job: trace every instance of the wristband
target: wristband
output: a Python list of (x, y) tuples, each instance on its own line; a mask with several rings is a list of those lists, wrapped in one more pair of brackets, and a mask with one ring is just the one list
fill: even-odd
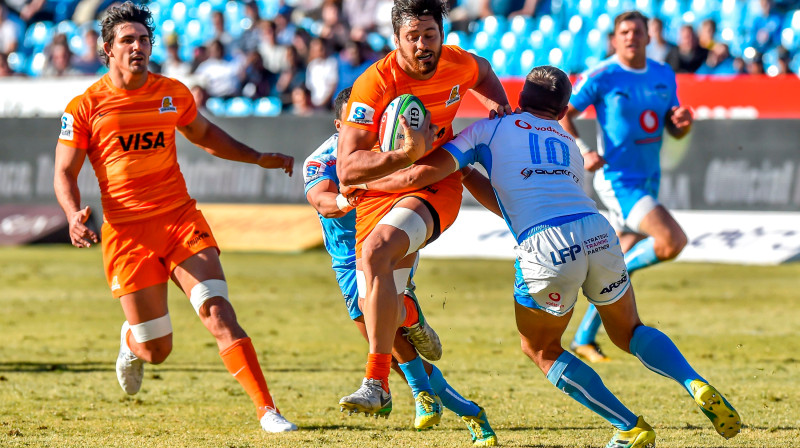
[(596, 152), (596, 150), (590, 147), (580, 138), (576, 138), (575, 142), (579, 149), (581, 154), (583, 155), (587, 153), (594, 152)]
[(336, 197), (336, 204), (339, 209), (340, 210), (344, 212), (348, 212), (353, 209), (353, 208), (349, 203), (346, 197), (345, 198), (342, 194), (338, 194)]

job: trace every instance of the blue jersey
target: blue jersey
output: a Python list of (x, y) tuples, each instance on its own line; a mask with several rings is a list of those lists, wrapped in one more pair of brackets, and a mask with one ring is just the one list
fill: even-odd
[[(355, 221), (356, 211), (352, 210), (341, 218), (326, 218), (318, 214), (323, 230), (324, 244), (332, 259), (332, 268), (337, 269), (355, 269)], [(335, 183), (338, 188), (339, 181), (336, 171), (336, 155), (338, 140), (338, 132), (329, 138), (306, 159), (303, 166), (304, 186), (304, 191), (306, 195), (312, 187), (324, 180), (329, 180)]]
[(595, 105), (598, 127), (598, 150), (607, 162), (600, 175), (614, 184), (638, 184), (648, 181), (657, 181), (660, 177), (660, 156), (666, 113), (679, 103), (676, 91), (675, 73), (668, 65), (647, 58), (646, 69), (637, 70), (622, 65), (615, 56), (603, 62), (599, 66), (585, 72), (574, 86), (570, 103), (577, 109), (581, 111), (591, 105)]

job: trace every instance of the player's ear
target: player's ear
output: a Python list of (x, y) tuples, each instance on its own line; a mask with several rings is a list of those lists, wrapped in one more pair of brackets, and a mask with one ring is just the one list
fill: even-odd
[(341, 120), (337, 119), (334, 120), (335, 129), (338, 131), (339, 131), (342, 125), (342, 124)]
[(112, 58), (111, 45), (111, 44), (107, 42), (103, 42), (103, 50), (109, 59)]
[(557, 121), (559, 121), (561, 120), (566, 116), (569, 109), (569, 106), (565, 106), (559, 114), (558, 113)]
[(393, 34), (392, 37), (395, 47), (395, 48), (399, 48), (399, 40), (397, 34)]

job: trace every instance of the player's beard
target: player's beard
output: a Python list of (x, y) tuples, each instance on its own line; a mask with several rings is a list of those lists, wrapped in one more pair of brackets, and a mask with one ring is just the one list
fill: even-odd
[[(421, 53), (417, 52), (409, 53), (405, 52), (402, 48), (400, 50), (401, 56), (411, 68), (412, 66), (415, 73), (423, 76), (428, 75), (436, 71), (442, 50), (441, 45), (436, 51), (430, 50)], [(431, 57), (429, 59), (422, 61), (418, 60), (418, 56), (422, 56), (430, 53)]]

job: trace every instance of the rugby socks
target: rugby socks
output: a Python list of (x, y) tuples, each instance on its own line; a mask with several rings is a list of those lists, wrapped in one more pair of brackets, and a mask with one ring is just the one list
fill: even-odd
[(635, 329), (629, 346), (631, 353), (639, 359), (645, 367), (654, 372), (674, 380), (683, 385), (691, 396), (690, 382), (698, 379), (707, 383), (690, 365), (669, 337), (657, 329), (642, 325)]
[(407, 382), (410, 387), (415, 398), (420, 391), (425, 391), (432, 395), (434, 394), (434, 390), (426, 372), (421, 357), (418, 357), (411, 361), (399, 364), (400, 369), (402, 370), (405, 376)]
[(392, 354), (373, 353), (369, 353), (365, 377), (369, 379), (377, 379), (381, 381), (384, 390), (388, 393), (389, 391), (389, 386), (388, 379), (391, 366)]
[(404, 327), (409, 327), (419, 322), (419, 315), (416, 304), (408, 295), (403, 295), (403, 302), (406, 312), (406, 316), (401, 326)]
[(595, 341), (599, 329), (602, 323), (600, 316), (595, 305), (590, 304), (575, 334), (573, 342), (577, 345), (584, 345), (589, 344)]
[(432, 371), (430, 375), (429, 380), (434, 392), (438, 395), (445, 407), (459, 416), (477, 416), (481, 409), (475, 403), (464, 398), (454, 389), (450, 386), (443, 376), (440, 370), (434, 365), (432, 365)]
[(638, 418), (617, 399), (605, 386), (596, 372), (569, 352), (565, 350), (557, 359), (547, 374), (548, 380), (558, 388), (583, 405), (604, 418), (617, 428), (623, 431), (628, 431), (636, 425)]
[(219, 353), (227, 370), (233, 375), (253, 401), (257, 409), (259, 420), (263, 416), (268, 408), (277, 409), (269, 392), (267, 384), (250, 338), (246, 337), (235, 341), (232, 345)]
[(627, 269), (630, 274), (639, 269), (647, 267), (656, 264), (660, 262), (654, 250), (654, 237), (649, 237), (640, 241), (624, 254), (624, 259)]

